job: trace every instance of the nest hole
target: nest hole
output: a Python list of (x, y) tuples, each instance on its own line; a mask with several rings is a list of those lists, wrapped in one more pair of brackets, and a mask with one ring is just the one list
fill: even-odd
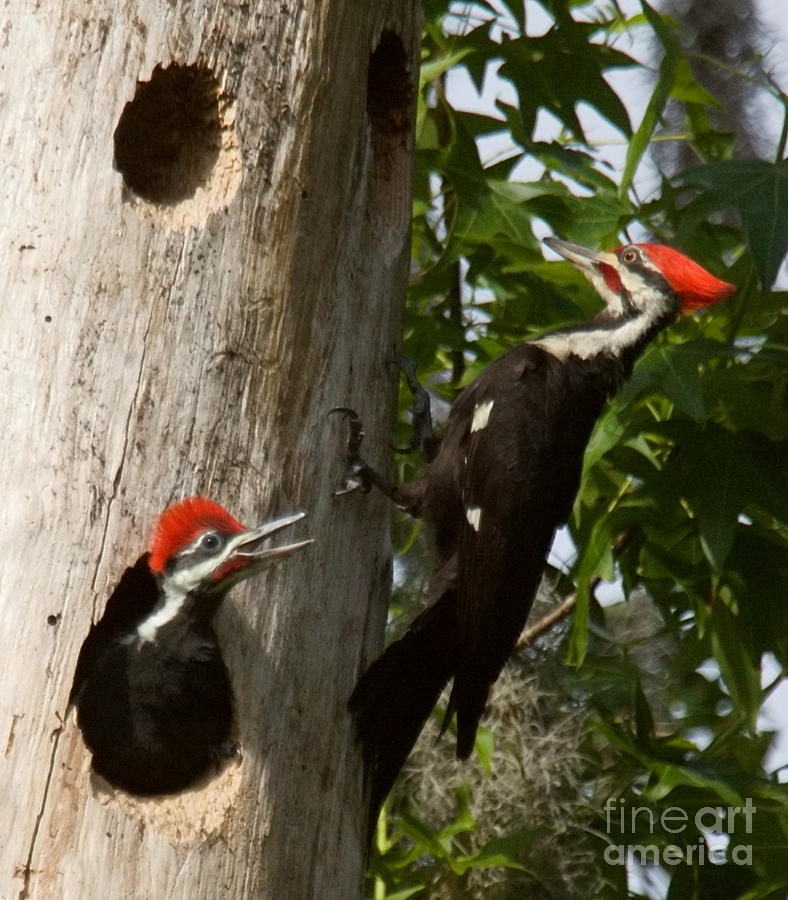
[(384, 30), (376, 47), (370, 56), (367, 84), (367, 109), (374, 131), (383, 136), (390, 137), (409, 132), (413, 89), (408, 69), (408, 57), (401, 39), (397, 33), (391, 30)]
[(157, 66), (148, 82), (138, 82), (134, 98), (124, 108), (114, 134), (114, 166), (121, 173), (125, 185), (134, 195), (155, 204), (176, 204), (194, 195), (198, 188), (207, 185), (222, 150), (222, 124), (219, 83), (211, 71), (204, 67), (172, 64), (166, 67)]

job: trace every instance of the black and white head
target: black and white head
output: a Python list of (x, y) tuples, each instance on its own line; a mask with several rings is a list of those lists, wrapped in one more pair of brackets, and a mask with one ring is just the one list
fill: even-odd
[(566, 344), (563, 351), (583, 358), (603, 350), (613, 353), (624, 347), (633, 345), (641, 336), (669, 323), (682, 314), (712, 305), (730, 296), (736, 287), (719, 279), (679, 251), (663, 245), (647, 243), (635, 243), (623, 245), (611, 251), (593, 250), (555, 238), (546, 238), (544, 243), (578, 268), (594, 287), (605, 304), (605, 310), (597, 319), (602, 327), (578, 331), (576, 339), (564, 334), (549, 335), (537, 342), (554, 352), (560, 349), (559, 344)]
[(214, 609), (218, 600), (234, 585), (254, 575), (270, 563), (312, 544), (312, 539), (276, 547), (264, 546), (267, 539), (283, 529), (303, 519), (304, 512), (278, 519), (249, 530), (217, 503), (204, 497), (192, 497), (169, 507), (158, 517), (151, 546), (148, 564), (151, 571), (159, 580), (162, 602), (136, 631), (142, 640), (151, 640), (161, 626), (172, 619), (191, 600), (205, 599), (207, 608)]

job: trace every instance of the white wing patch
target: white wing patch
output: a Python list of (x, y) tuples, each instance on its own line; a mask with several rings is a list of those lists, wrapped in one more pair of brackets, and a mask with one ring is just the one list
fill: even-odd
[(475, 405), (470, 431), (473, 433), (482, 430), (487, 426), (494, 403), (493, 399)]
[(482, 513), (482, 509), (479, 507), (469, 507), (466, 508), (466, 518), (468, 522), (475, 531), (479, 532), (481, 523)]

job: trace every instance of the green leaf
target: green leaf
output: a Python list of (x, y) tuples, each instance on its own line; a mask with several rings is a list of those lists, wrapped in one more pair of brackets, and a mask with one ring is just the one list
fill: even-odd
[(635, 65), (632, 59), (617, 51), (585, 41), (581, 36), (592, 28), (569, 19), (559, 28), (553, 28), (540, 37), (523, 37), (505, 42), (500, 47), (504, 60), (498, 75), (511, 81), (518, 93), (520, 113), (525, 133), (529, 136), (533, 134), (538, 110), (544, 108), (550, 111), (580, 140), (586, 143), (586, 136), (576, 113), (576, 106), (582, 102), (588, 103), (625, 135), (631, 135), (631, 125), (624, 105), (603, 77), (603, 69)]
[(788, 895), (788, 878), (781, 878), (776, 880), (762, 881), (752, 888), (739, 895), (735, 900), (779, 900), (784, 894)]
[(632, 398), (648, 390), (659, 390), (700, 425), (706, 421), (708, 414), (704, 398), (700, 368), (702, 364), (716, 358), (731, 356), (733, 350), (727, 345), (707, 340), (699, 340), (676, 344), (662, 342), (649, 347), (639, 362), (631, 379), (624, 392), (625, 397)]
[(445, 858), (448, 854), (447, 846), (440, 838), (440, 834), (435, 832), (427, 823), (411, 813), (401, 813), (399, 824), (402, 832), (414, 842), (420, 848), (420, 852), (428, 852), (437, 858)]
[(710, 792), (717, 796), (725, 803), (732, 806), (741, 806), (743, 799), (741, 793), (726, 781), (715, 774), (704, 770), (700, 764), (690, 764), (682, 765), (652, 761), (650, 765), (651, 771), (657, 777), (649, 784), (648, 795), (655, 800), (664, 798), (677, 787), (686, 786)]
[(652, 777), (644, 794), (651, 801), (661, 800), (678, 787), (694, 787), (709, 792), (731, 806), (741, 806), (743, 799), (741, 792), (730, 783), (728, 779), (722, 777), (704, 760), (700, 759), (677, 763), (663, 759), (654, 752), (647, 752), (639, 747), (633, 736), (618, 725), (602, 718), (597, 721), (597, 728), (618, 748), (642, 764)]
[(525, 33), (526, 27), (526, 4), (521, 0), (511, 0), (511, 2), (504, 2), (504, 0), (499, 0), (499, 4), (505, 8), (511, 17), (516, 23), (521, 33)]
[[(596, 192), (600, 191), (615, 194), (617, 189), (614, 181), (598, 170), (596, 159), (590, 153), (564, 146), (554, 141), (549, 143), (543, 142), (527, 142), (528, 153), (542, 163), (549, 172), (559, 172), (579, 184)], [(499, 101), (498, 106), (506, 111), (507, 107)]]
[(483, 92), (485, 78), (489, 64), (497, 61), (500, 57), (500, 44), (490, 38), (490, 22), (484, 22), (477, 27), (466, 33), (462, 37), (462, 44), (474, 50), (464, 60), (462, 64), (470, 77), (478, 93)]
[(621, 198), (614, 192), (597, 191), (592, 204), (584, 197), (571, 196), (563, 199), (563, 206), (571, 214), (571, 220), (563, 231), (563, 237), (589, 246), (603, 246), (618, 243), (618, 235), (622, 227), (631, 217), (632, 209), (626, 198)]
[(660, 434), (671, 438), (675, 442), (676, 450), (661, 476), (672, 484), (674, 492), (683, 496), (696, 519), (702, 549), (713, 570), (722, 574), (733, 543), (740, 515), (752, 506), (760, 507), (777, 518), (784, 518), (787, 508), (788, 479), (777, 446), (748, 432), (734, 432), (710, 423), (700, 430), (689, 422), (676, 419), (654, 427)]
[(451, 0), (423, 0), (423, 14), (426, 22), (437, 22), (448, 13)]
[(471, 47), (464, 47), (459, 50), (446, 56), (442, 56), (432, 60), (422, 63), (420, 73), (420, 88), (435, 80), (452, 68), (472, 52)]
[(584, 660), (587, 648), (592, 598), (591, 594), (593, 582), (598, 577), (612, 581), (615, 571), (612, 549), (615, 537), (614, 511), (607, 511), (593, 522), (591, 530), (582, 545), (576, 565), (576, 600), (567, 649), (567, 661), (570, 665), (579, 666)]
[(641, 0), (641, 7), (643, 10), (645, 18), (654, 31), (656, 36), (662, 44), (666, 54), (677, 58), (681, 56), (681, 47), (674, 31), (667, 23), (666, 19), (651, 7), (645, 0)]
[(677, 178), (678, 183), (703, 187), (706, 193), (706, 198), (713, 208), (724, 210), (735, 209), (740, 215), (750, 252), (754, 260), (763, 289), (768, 289), (773, 284), (788, 249), (788, 158), (776, 163), (753, 159), (725, 160), (688, 170)]
[(543, 835), (545, 830), (541, 827), (520, 829), (498, 838), (494, 838), (488, 841), (472, 854), (457, 859), (455, 863), (457, 873), (462, 874), (469, 869), (480, 869), (498, 867), (502, 867), (524, 871), (530, 871), (516, 858), (531, 846), (535, 840)]
[[(751, 363), (747, 366), (730, 367), (709, 373), (704, 380), (704, 392), (715, 419), (720, 420), (732, 430), (747, 430), (760, 433), (774, 442), (782, 441), (788, 433), (788, 405), (785, 401), (785, 386), (780, 385), (779, 368), (770, 366), (764, 367), (763, 374), (768, 377), (754, 378), (757, 364)], [(788, 373), (788, 365), (782, 370)]]
[(629, 143), (619, 189), (619, 197), (624, 198), (628, 193), (641, 159), (659, 122), (676, 80), (676, 75), (681, 55), (681, 49), (677, 39), (672, 30), (664, 22), (662, 17), (643, 0), (640, 0), (644, 15), (663, 45), (665, 53), (660, 65), (659, 74), (641, 123)]
[(530, 183), (492, 179), (488, 179), (487, 183), (494, 194), (498, 197), (514, 205), (530, 201), (537, 197), (549, 194), (565, 197), (566, 193), (564, 186), (553, 182), (542, 181)]
[(655, 730), (653, 718), (648, 700), (642, 689), (640, 678), (636, 677), (633, 681), (632, 688), (635, 717), (636, 736), (639, 746), (649, 747), (654, 738)]
[(383, 895), (382, 900), (405, 900), (425, 890), (427, 886), (421, 885), (417, 886), (395, 891), (394, 893), (387, 893)]
[(756, 719), (761, 706), (760, 667), (756, 665), (748, 652), (741, 624), (725, 604), (720, 602), (715, 607), (712, 618), (711, 642), (715, 658), (719, 665), (722, 676), (734, 702), (736, 710), (744, 717), (750, 730), (755, 731)]
[(684, 103), (716, 108), (720, 107), (715, 98), (698, 82), (687, 59), (682, 56), (677, 62), (676, 77), (671, 92), (671, 97)]
[[(752, 865), (737, 871), (685, 865), (672, 871), (671, 897), (767, 896), (787, 880), (788, 795), (768, 769), (768, 729), (756, 717), (759, 701), (758, 661), (768, 652), (788, 671), (788, 621), (785, 604), (788, 563), (788, 380), (782, 347), (788, 346), (786, 296), (757, 289), (768, 283), (786, 248), (786, 164), (729, 160), (735, 149), (713, 115), (716, 99), (694, 79), (674, 21), (643, 0), (643, 14), (625, 19), (615, 3), (591, 10), (583, 0), (537, 0), (554, 22), (540, 37), (525, 36), (526, 3), (507, 0), (516, 22), (504, 13), (503, 0), (471, 4), (442, 23), (427, 22), (428, 77), (454, 61), (489, 96), (489, 78), (501, 59), (520, 106), (498, 100), (486, 114), (459, 112), (433, 83), (419, 93), (413, 232), (414, 276), (405, 317), (406, 347), (432, 391), (448, 400), (456, 393), (445, 375), (463, 357), (462, 385), (513, 344), (548, 329), (579, 322), (597, 312), (600, 300), (579, 273), (566, 263), (545, 262), (533, 230), (543, 223), (561, 236), (587, 245), (610, 246), (634, 223), (706, 264), (725, 259), (729, 280), (743, 287), (734, 301), (676, 323), (652, 346), (598, 424), (585, 454), (582, 489), (570, 523), (579, 558), (560, 593), (579, 592), (567, 657), (581, 666), (563, 670), (557, 691), (606, 710), (604, 723), (580, 738), (582, 796), (601, 791), (694, 810), (701, 806), (739, 805), (745, 795), (758, 801)], [(372, 873), (392, 896), (466, 890), (471, 869), (520, 863), (522, 847), (492, 842), (480, 847), (466, 794), (442, 830), (429, 825), (433, 811), (399, 819), (395, 797)], [(639, 111), (623, 172), (606, 164), (606, 147), (582, 144), (588, 104), (627, 135), (629, 125), (607, 80), (610, 69), (633, 63), (613, 48), (622, 33), (647, 28), (663, 45), (665, 60), (652, 77), (648, 108)], [(658, 186), (645, 204), (632, 189), (648, 146), (654, 142), (668, 96), (684, 105), (685, 140), (707, 165)], [(662, 621), (657, 640), (615, 629), (608, 609), (604, 631), (592, 589), (596, 576), (615, 571), (629, 598), (627, 623), (640, 625), (643, 609), (631, 592), (644, 588)], [(418, 541), (408, 564), (409, 583), (396, 602), (413, 604), (430, 572)], [(483, 770), (499, 777), (490, 732), (480, 729), (475, 749)], [(533, 140), (533, 127), (545, 113), (558, 120), (559, 133), (551, 143)], [(713, 654), (722, 674), (708, 682), (696, 669)], [(399, 462), (400, 482), (410, 482), (420, 471), (413, 458)], [(449, 0), (428, 0), (435, 15), (447, 15)], [(610, 546), (624, 533), (628, 539), (614, 558)], [(481, 825), (485, 798), (478, 796), (473, 807)], [(504, 728), (496, 733), (496, 746), (509, 747)], [(524, 176), (521, 161), (536, 167), (538, 177)], [(409, 542), (406, 526), (398, 524), (398, 544)], [(486, 157), (495, 135), (495, 162)], [(460, 290), (463, 310), (450, 301)]]
[(461, 111), (463, 112), (455, 112), (456, 120), (466, 129), (467, 133), (476, 138), (480, 136), (487, 136), (493, 134), (508, 133), (507, 124), (505, 120), (491, 116), (470, 112)]
[(626, 422), (620, 417), (618, 405), (611, 405), (598, 421), (586, 448), (584, 458), (584, 473), (599, 462), (602, 457), (613, 447), (619, 443), (626, 430)]
[(474, 745), (474, 751), (481, 764), (485, 774), (492, 775), (492, 756), (494, 748), (494, 735), (491, 730), (480, 725), (477, 729)]
[(623, 198), (627, 196), (636, 172), (643, 155), (660, 120), (674, 83), (678, 61), (675, 56), (666, 55), (661, 62), (657, 81), (640, 124), (629, 143), (619, 189), (619, 197)]

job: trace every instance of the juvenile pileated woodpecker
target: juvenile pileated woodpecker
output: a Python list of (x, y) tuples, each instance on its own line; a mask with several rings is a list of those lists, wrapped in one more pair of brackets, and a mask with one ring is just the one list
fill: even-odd
[(93, 625), (81, 648), (69, 700), (77, 709), (77, 720), (92, 757), (93, 769), (115, 786), (137, 795), (155, 795), (183, 790), (239, 750), (230, 739), (233, 720), (232, 687), (211, 620), (231, 586), (261, 571), (268, 563), (309, 545), (311, 540), (270, 548), (262, 546), (266, 539), (305, 516), (302, 512), (248, 530), (220, 505), (204, 497), (193, 497), (167, 508), (158, 518), (150, 550), (125, 572), (108, 601), (102, 620)]
[(598, 252), (552, 238), (545, 243), (583, 272), (606, 304), (602, 312), (582, 325), (558, 330), (513, 348), (484, 370), (454, 401), (439, 445), (429, 436), (427, 396), (406, 368), (407, 379), (421, 409), (421, 446), (432, 450), (421, 478), (394, 488), (359, 456), (361, 422), (352, 410), (339, 408), (352, 422), (346, 490), (375, 485), (413, 515), (423, 517), (434, 529), (438, 560), (429, 591), (429, 606), (362, 676), (350, 701), (370, 783), (373, 815), (386, 796), (444, 686), (453, 679), (444, 725), (457, 713), (457, 757), (469, 756), (490, 688), (513, 649), (526, 620), (556, 528), (568, 520), (580, 479), (584, 449), (604, 404), (630, 374), (637, 357), (653, 337), (684, 312), (715, 304), (735, 290), (674, 249), (656, 244), (628, 244), (610, 252)]

